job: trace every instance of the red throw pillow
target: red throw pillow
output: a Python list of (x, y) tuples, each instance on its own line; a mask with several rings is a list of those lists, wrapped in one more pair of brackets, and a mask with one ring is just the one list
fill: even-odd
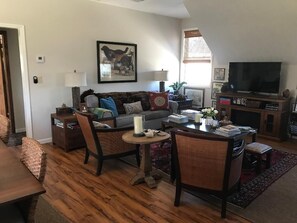
[(149, 99), (152, 111), (157, 110), (167, 110), (169, 109), (168, 94), (167, 92), (150, 92), (149, 95)]

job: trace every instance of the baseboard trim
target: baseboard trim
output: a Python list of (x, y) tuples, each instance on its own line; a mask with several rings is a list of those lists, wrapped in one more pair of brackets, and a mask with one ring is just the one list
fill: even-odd
[(26, 128), (18, 128), (20, 129), (15, 129), (16, 134), (17, 133), (26, 132)]
[(43, 144), (47, 143), (51, 143), (52, 142), (52, 138), (44, 138), (46, 139), (42, 139), (36, 140), (40, 143)]

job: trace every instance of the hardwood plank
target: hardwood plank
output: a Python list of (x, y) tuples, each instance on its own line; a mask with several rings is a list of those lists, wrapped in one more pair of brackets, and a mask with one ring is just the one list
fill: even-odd
[(220, 209), (211, 205), (196, 197), (184, 192), (182, 195), (180, 208), (173, 205), (175, 193), (175, 186), (160, 180), (156, 189), (150, 189), (144, 184), (133, 186), (130, 185), (129, 181), (137, 172), (136, 168), (119, 160), (106, 160), (103, 166), (102, 175), (98, 176), (95, 175), (95, 169), (96, 159), (90, 158), (89, 164), (83, 164), (84, 154), (84, 149), (79, 149), (66, 153), (61, 149), (51, 144), (46, 144), (45, 149), (48, 155), (47, 172), (44, 183), (47, 192), (42, 196), (67, 219), (71, 222), (127, 222), (131, 223), (136, 222), (201, 222), (205, 223), (214, 222), (251, 222), (247, 220), (227, 211), (227, 219), (220, 219)]

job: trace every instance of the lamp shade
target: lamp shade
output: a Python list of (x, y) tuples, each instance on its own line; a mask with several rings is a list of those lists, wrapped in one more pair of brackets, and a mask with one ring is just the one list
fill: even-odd
[(67, 73), (65, 75), (65, 86), (68, 87), (74, 87), (87, 86), (86, 75), (86, 73), (84, 72), (76, 72), (76, 70), (73, 71), (75, 72)]
[(155, 71), (154, 76), (154, 80), (159, 81), (168, 81), (168, 71), (166, 71), (162, 69), (161, 71)]

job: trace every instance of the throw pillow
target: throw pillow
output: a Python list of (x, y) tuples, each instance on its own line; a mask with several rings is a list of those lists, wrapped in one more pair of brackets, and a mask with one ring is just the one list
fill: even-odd
[(131, 103), (132, 102), (141, 101), (141, 104), (144, 111), (150, 110), (151, 106), (149, 100), (149, 96), (148, 92), (143, 92), (139, 93), (133, 94), (129, 97)]
[(168, 94), (167, 92), (150, 92), (149, 95), (149, 100), (151, 105), (151, 109), (152, 111), (157, 110), (167, 110), (169, 109), (169, 105)]
[(136, 101), (138, 102), (128, 103), (124, 103), (123, 105), (125, 109), (127, 115), (128, 114), (134, 114), (142, 112), (143, 110), (141, 103), (141, 101)]
[(118, 115), (118, 113), (116, 105), (114, 101), (111, 97), (107, 97), (109, 98), (101, 98), (100, 101), (100, 106), (103, 108), (108, 109), (112, 111), (114, 117), (117, 117)]

